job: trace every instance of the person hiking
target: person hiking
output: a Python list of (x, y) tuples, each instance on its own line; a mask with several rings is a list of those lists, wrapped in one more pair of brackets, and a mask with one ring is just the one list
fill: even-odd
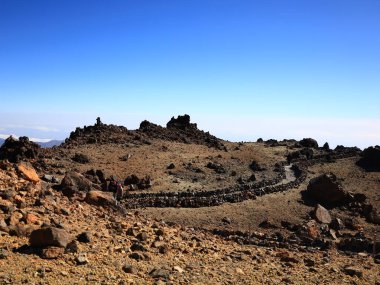
[(116, 182), (116, 188), (115, 197), (116, 201), (120, 201), (123, 198), (124, 194), (124, 190), (122, 184), (120, 182)]

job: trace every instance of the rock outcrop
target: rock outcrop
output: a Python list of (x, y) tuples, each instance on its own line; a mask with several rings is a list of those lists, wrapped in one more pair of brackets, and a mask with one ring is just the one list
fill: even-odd
[(318, 143), (315, 139), (309, 138), (305, 138), (303, 139), (298, 143), (303, 147), (316, 148), (318, 148)]
[(140, 125), (139, 131), (144, 134), (151, 138), (156, 138), (165, 140), (181, 142), (190, 144), (191, 143), (207, 145), (207, 146), (222, 150), (226, 150), (226, 148), (223, 144), (222, 141), (209, 133), (198, 129), (196, 123), (190, 123), (190, 115), (183, 115), (176, 118), (172, 117), (168, 123), (166, 128), (157, 125), (145, 120)]
[(362, 157), (358, 160), (357, 165), (361, 167), (367, 171), (371, 171), (378, 172), (380, 171), (380, 146), (376, 146), (374, 147), (370, 147), (365, 149), (362, 153)]
[(40, 150), (40, 146), (35, 143), (30, 141), (28, 137), (21, 137), (17, 140), (11, 136), (6, 139), (4, 143), (0, 148), (0, 159), (6, 159), (13, 163), (17, 163), (23, 160), (33, 159), (37, 158)]

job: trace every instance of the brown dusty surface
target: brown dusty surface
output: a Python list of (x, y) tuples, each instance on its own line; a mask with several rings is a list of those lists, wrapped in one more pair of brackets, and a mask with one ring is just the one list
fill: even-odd
[[(0, 187), (2, 192), (11, 187), (27, 202), (21, 213), (34, 213), (39, 218), (36, 227), (54, 220), (74, 236), (85, 231), (91, 234), (91, 243), (78, 243), (78, 252), (65, 254), (57, 259), (47, 260), (33, 254), (13, 252), (29, 241), (26, 237), (11, 236), (0, 231), (0, 248), (6, 249), (7, 255), (0, 260), (0, 284), (380, 284), (380, 265), (375, 264), (372, 257), (363, 253), (347, 256), (333, 249), (328, 251), (304, 252), (244, 245), (222, 239), (198, 228), (209, 229), (213, 228), (250, 231), (286, 231), (279, 226), (282, 220), (297, 223), (309, 220), (313, 206), (306, 205), (302, 200), (301, 191), (305, 190), (309, 179), (327, 171), (332, 171), (341, 179), (345, 189), (355, 193), (364, 193), (375, 207), (380, 207), (380, 173), (365, 173), (355, 165), (356, 157), (327, 164), (319, 164), (309, 167), (308, 179), (298, 188), (283, 193), (271, 194), (234, 204), (227, 203), (217, 207), (184, 209), (172, 208), (145, 208), (122, 213), (98, 206), (92, 206), (82, 201), (69, 199), (56, 190), (50, 190), (50, 195), (43, 197), (45, 204), (37, 206), (33, 203), (41, 190), (51, 186), (43, 181), (35, 185), (18, 176), (14, 170), (0, 170)], [(229, 151), (225, 152), (200, 145), (193, 145), (152, 139), (152, 145), (85, 145), (74, 148), (52, 151), (52, 158), (45, 160), (51, 171), (39, 175), (52, 174), (60, 178), (69, 170), (75, 169), (82, 173), (90, 169), (100, 169), (123, 179), (132, 174), (142, 177), (149, 175), (154, 183), (151, 192), (196, 190), (201, 191), (235, 185), (238, 177), (248, 178), (253, 172), (247, 167), (254, 159), (268, 170), (256, 174), (258, 180), (273, 178), (276, 174), (273, 170), (276, 162), (285, 161), (284, 155), (288, 152), (286, 147), (267, 147), (262, 144), (252, 143), (241, 145), (234, 143), (225, 143)], [(140, 261), (130, 258), (132, 244), (137, 241), (137, 234), (146, 232), (146, 240), (140, 243), (146, 248), (144, 259)], [(210, 161), (220, 163), (226, 170), (226, 174), (219, 174), (205, 166)], [(71, 160), (75, 153), (86, 154), (92, 161), (88, 164), (80, 164)], [(366, 233), (372, 234), (378, 231), (378, 227), (358, 217)], [(355, 266), (364, 275), (351, 277), (344, 272), (345, 266)], [(75, 260), (80, 252), (87, 253), (88, 264), (78, 266)], [(261, 229), (258, 224), (268, 218), (278, 229)], [(162, 269), (167, 278), (155, 278), (150, 272), (154, 269)], [(346, 217), (350, 213), (333, 209), (332, 216)], [(157, 240), (166, 247), (164, 254), (152, 245)], [(126, 264), (135, 267), (136, 273), (125, 273), (122, 268)], [(189, 162), (193, 167), (202, 169), (203, 173), (196, 173), (187, 167)], [(170, 175), (166, 167), (171, 162), (176, 166)], [(118, 158), (127, 154), (132, 155), (127, 162)], [(227, 216), (232, 222), (227, 225), (221, 221)], [(310, 267), (306, 265), (307, 258), (316, 263)], [(134, 234), (127, 233), (130, 228), (134, 228)], [(231, 171), (237, 171), (237, 176), (231, 176)], [(283, 256), (293, 258), (284, 262)], [(0, 219), (6, 216), (0, 212)]]

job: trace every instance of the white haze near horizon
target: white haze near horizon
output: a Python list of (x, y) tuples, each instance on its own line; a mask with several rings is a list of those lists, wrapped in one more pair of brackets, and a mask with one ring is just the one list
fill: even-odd
[[(362, 149), (372, 145), (380, 145), (380, 119), (359, 118), (355, 119), (335, 118), (322, 118), (259, 116), (221, 116), (197, 114), (191, 115), (192, 123), (197, 123), (199, 129), (207, 131), (220, 138), (231, 141), (255, 141), (259, 138), (268, 139), (300, 139), (308, 137), (316, 139), (320, 145), (327, 141), (332, 148), (337, 145), (356, 146)], [(45, 142), (54, 139), (62, 140), (69, 136), (70, 132), (85, 125), (94, 125), (97, 115), (91, 114), (72, 114), (68, 115), (60, 114), (46, 114), (42, 116), (38, 114), (20, 115), (2, 115), (0, 117), (0, 138), (6, 138), (11, 134), (16, 137), (26, 135), (34, 141)], [(141, 121), (146, 119), (153, 123), (165, 126), (171, 116), (144, 114), (139, 113), (121, 114), (111, 114), (105, 113), (99, 115), (104, 123), (109, 124), (123, 125), (130, 129), (137, 129)]]

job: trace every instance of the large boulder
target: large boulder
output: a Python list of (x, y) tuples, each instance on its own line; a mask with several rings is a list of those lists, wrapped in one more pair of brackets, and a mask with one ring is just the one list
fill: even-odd
[(303, 139), (298, 143), (302, 146), (305, 147), (314, 148), (318, 148), (318, 143), (315, 139), (309, 138), (305, 138)]
[(376, 171), (376, 172), (380, 171), (380, 146), (374, 146), (376, 147), (371, 147), (367, 148), (362, 152), (362, 156), (357, 163), (357, 165), (363, 168), (367, 171)]
[(100, 206), (115, 205), (116, 202), (111, 192), (95, 191), (91, 191), (86, 194), (86, 196), (85, 201), (90, 204)]
[(336, 176), (332, 173), (328, 173), (321, 175), (310, 180), (307, 189), (307, 193), (320, 203), (323, 204), (339, 203), (345, 201), (347, 198), (347, 193), (343, 189), (342, 185), (338, 182)]
[(87, 192), (91, 190), (92, 185), (91, 181), (86, 178), (82, 175), (76, 172), (72, 171), (66, 174), (62, 181), (60, 185), (60, 188), (63, 194), (69, 197), (71, 197), (81, 192)]
[(73, 238), (66, 230), (53, 227), (49, 227), (47, 228), (43, 228), (35, 230), (31, 233), (29, 240), (30, 245), (34, 247), (46, 247), (50, 246), (63, 247), (65, 248), (73, 239)]

